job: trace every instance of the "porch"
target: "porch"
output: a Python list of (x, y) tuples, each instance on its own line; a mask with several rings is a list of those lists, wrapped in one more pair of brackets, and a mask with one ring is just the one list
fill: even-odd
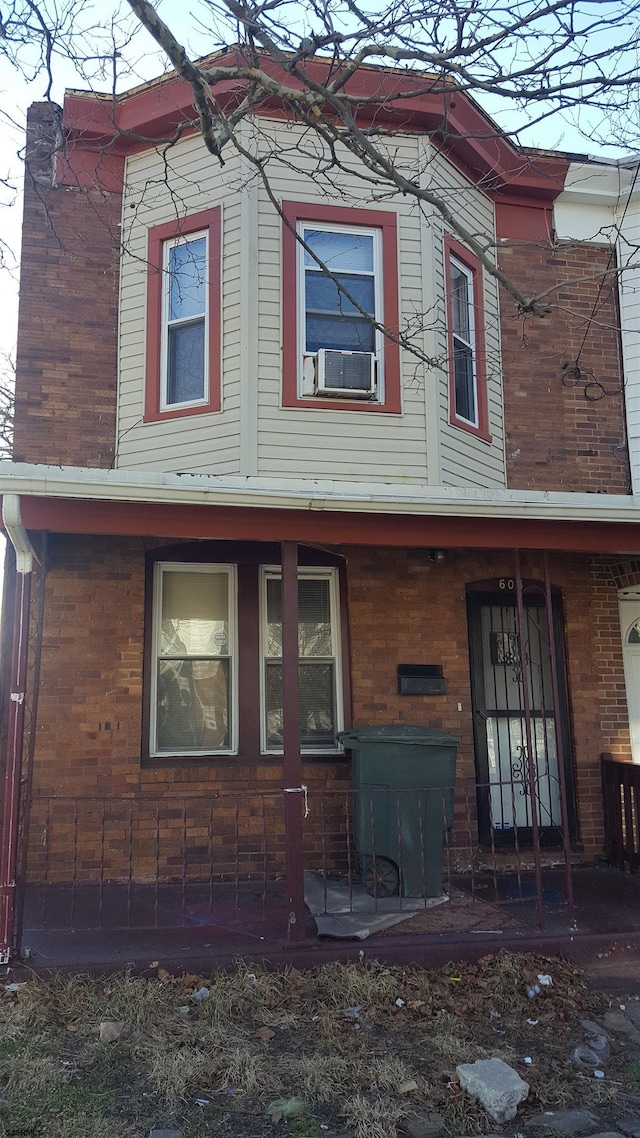
[[(108, 799), (74, 798), (34, 798), (29, 822), (30, 848), (20, 935), (20, 957), (37, 970), (71, 967), (116, 968), (129, 963), (143, 970), (156, 962), (170, 968), (206, 969), (238, 957), (304, 964), (365, 954), (393, 961), (408, 960), (433, 964), (456, 958), (474, 958), (498, 949), (558, 951), (581, 960), (620, 948), (640, 948), (640, 876), (621, 867), (637, 868), (640, 767), (603, 757), (609, 866), (578, 866), (560, 832), (552, 849), (520, 844), (516, 825), (508, 848), (478, 845), (476, 804), (486, 786), (460, 781), (454, 789), (453, 825), (443, 825), (442, 889), (437, 897), (384, 895), (383, 884), (363, 889), (353, 820), (358, 808), (352, 790), (309, 789), (300, 802), (303, 824), (301, 849), (287, 851), (285, 819), (287, 792)], [(336, 892), (342, 897), (341, 910), (363, 928), (374, 927), (383, 917), (397, 922), (360, 940), (354, 932), (322, 936), (322, 918), (335, 916)], [(291, 876), (314, 883), (316, 918), (302, 900), (299, 911), (290, 910)], [(402, 827), (402, 792), (387, 792), (398, 826)], [(521, 779), (504, 788), (514, 804), (524, 788)], [(400, 879), (409, 843), (400, 831)], [(369, 790), (364, 804), (374, 817), (376, 810)], [(428, 787), (414, 790), (420, 804)], [(445, 790), (435, 792), (446, 808)], [(417, 824), (424, 826), (419, 806)]]

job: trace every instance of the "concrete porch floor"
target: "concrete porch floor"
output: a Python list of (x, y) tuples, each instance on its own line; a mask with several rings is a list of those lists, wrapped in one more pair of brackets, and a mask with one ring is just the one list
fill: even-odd
[[(100, 913), (97, 886), (76, 886), (74, 899), (66, 886), (50, 887), (43, 919), (43, 896), (36, 886), (27, 890), (21, 953), (25, 965), (37, 971), (77, 969), (106, 972), (129, 965), (142, 972), (158, 964), (169, 969), (206, 971), (240, 957), (275, 965), (289, 962), (304, 967), (330, 959), (357, 958), (360, 953), (395, 962), (415, 962), (433, 966), (451, 959), (473, 959), (498, 949), (561, 953), (579, 962), (624, 956), (640, 960), (640, 877), (607, 868), (578, 868), (574, 871), (575, 927), (570, 926), (565, 900), (564, 873), (560, 868), (544, 870), (544, 929), (538, 931), (532, 875), (501, 875), (496, 892), (493, 876), (475, 876), (473, 897), (469, 878), (455, 876), (449, 904), (419, 913), (412, 919), (363, 941), (318, 938), (312, 916), (308, 914), (303, 942), (287, 943), (284, 882), (271, 882), (265, 895), (261, 886), (244, 885), (237, 894), (233, 885), (195, 886), (168, 885), (157, 891), (151, 886), (103, 886)], [(117, 927), (127, 922), (138, 927)]]

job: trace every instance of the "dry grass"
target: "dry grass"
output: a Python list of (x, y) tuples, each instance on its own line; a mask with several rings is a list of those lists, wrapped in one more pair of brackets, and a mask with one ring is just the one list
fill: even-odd
[[(439, 1110), (451, 1135), (480, 1133), (492, 1128), (492, 1122), (451, 1081), (456, 1064), (496, 1055), (511, 1063), (532, 1086), (527, 1110), (604, 1102), (620, 1087), (636, 1090), (637, 1070), (615, 1055), (604, 1083), (588, 1079), (569, 1062), (572, 1048), (580, 1039), (579, 1017), (601, 1012), (601, 998), (587, 992), (582, 975), (565, 962), (529, 956), (498, 955), (473, 964), (457, 964), (433, 971), (385, 967), (374, 962), (327, 965), (302, 974), (296, 970), (269, 972), (242, 961), (231, 972), (173, 978), (162, 971), (151, 981), (127, 973), (102, 979), (80, 976), (31, 979), (19, 992), (0, 999), (0, 1133), (48, 1138), (138, 1138), (154, 1126), (176, 1126), (189, 1138), (207, 1138), (213, 1132), (255, 1138), (275, 1134), (268, 1104), (295, 1099), (303, 1103), (303, 1113), (279, 1121), (277, 1133), (316, 1138), (328, 1126), (357, 1138), (395, 1138), (399, 1120), (412, 1110)], [(97, 1029), (102, 1020), (123, 1021), (128, 1027), (116, 1043), (100, 1043)], [(540, 971), (552, 973), (555, 985), (532, 1001), (525, 991)], [(192, 997), (204, 984), (210, 994), (200, 1002)], [(525, 1054), (534, 1057), (531, 1067), (523, 1064)]]

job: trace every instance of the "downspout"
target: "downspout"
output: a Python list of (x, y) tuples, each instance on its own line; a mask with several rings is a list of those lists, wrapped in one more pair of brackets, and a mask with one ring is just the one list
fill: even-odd
[(33, 563), (37, 558), (22, 522), (19, 495), (9, 494), (3, 496), (2, 513), (4, 528), (16, 554), (16, 582), (7, 730), (6, 759), (4, 776), (0, 857), (0, 964), (5, 965), (10, 962), (13, 947), (19, 826), (20, 798), (25, 711), (25, 695), (28, 660), (30, 604)]

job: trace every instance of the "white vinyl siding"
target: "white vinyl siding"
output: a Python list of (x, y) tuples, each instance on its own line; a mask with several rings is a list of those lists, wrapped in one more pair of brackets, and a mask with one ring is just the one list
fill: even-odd
[[(484, 275), (490, 444), (451, 427), (448, 421), (448, 383), (442, 225), (436, 212), (399, 194), (372, 200), (366, 185), (348, 170), (355, 160), (347, 157), (339, 188), (318, 184), (318, 139), (298, 124), (262, 119), (257, 128), (248, 121), (241, 126), (243, 146), (257, 146), (261, 153), (296, 151), (290, 168), (269, 164), (270, 186), (277, 199), (390, 212), (397, 218), (400, 323), (419, 351), (436, 362), (428, 366), (405, 346), (400, 349), (401, 414), (309, 406), (282, 408), (282, 222), (250, 164), (229, 148), (224, 169), (209, 156), (198, 136), (181, 140), (167, 152), (167, 171), (163, 155), (151, 149), (127, 158), (123, 218), (123, 254), (120, 301), (119, 374), (117, 467), (139, 470), (267, 477), (284, 481), (333, 478), (359, 482), (423, 486), (440, 480), (444, 485), (489, 487), (505, 485), (497, 291), (493, 278)], [(222, 410), (143, 423), (146, 339), (147, 229), (220, 205), (222, 209)], [(418, 135), (395, 135), (391, 145), (396, 161), (411, 174), (424, 165), (424, 182), (457, 205), (467, 227), (477, 234), (493, 234), (493, 204)]]
[[(493, 440), (489, 443), (449, 423), (449, 391), (448, 346), (446, 338), (445, 271), (443, 225), (438, 215), (432, 214), (434, 308), (434, 354), (444, 362), (439, 371), (439, 422), (441, 481), (444, 486), (506, 487), (504, 447), (504, 414), (503, 409), (498, 287), (496, 280), (487, 271), (483, 272), (484, 326), (483, 339), (486, 361), (488, 428)], [(478, 237), (495, 234), (495, 215), (492, 201), (438, 152), (434, 151), (425, 178), (425, 186), (440, 194), (449, 204), (453, 203), (467, 230)], [(461, 240), (456, 233), (451, 233), (454, 238)]]
[[(167, 152), (166, 168), (162, 154), (153, 149), (127, 158), (123, 204), (123, 245), (120, 300), (119, 383), (116, 463), (118, 467), (171, 473), (194, 472), (225, 475), (238, 473), (240, 458), (240, 350), (242, 329), (240, 316), (241, 268), (240, 166), (236, 155), (230, 151), (224, 170), (206, 153), (201, 139), (195, 136), (182, 141)], [(222, 205), (222, 276), (222, 411), (144, 423), (147, 298), (147, 229), (217, 206)]]
[[(258, 190), (260, 246), (259, 275), (259, 411), (258, 450), (259, 474), (272, 477), (342, 478), (357, 481), (426, 484), (427, 468), (423, 365), (406, 351), (401, 351), (401, 415), (319, 407), (283, 408), (281, 400), (281, 251), (282, 223), (262, 189)], [(297, 125), (262, 122), (262, 152), (272, 148), (271, 135), (276, 131), (283, 149), (300, 144), (296, 157), (296, 169), (272, 168), (271, 187), (279, 200), (390, 210), (398, 219), (398, 251), (401, 315), (422, 311), (421, 221), (418, 210), (400, 195), (373, 202), (362, 182), (347, 171), (353, 160), (346, 158), (346, 171), (340, 175), (340, 191), (323, 193), (317, 184), (317, 163), (306, 131)], [(415, 164), (417, 157), (416, 138), (395, 136), (393, 144), (400, 163)], [(422, 333), (417, 338), (422, 348)]]

